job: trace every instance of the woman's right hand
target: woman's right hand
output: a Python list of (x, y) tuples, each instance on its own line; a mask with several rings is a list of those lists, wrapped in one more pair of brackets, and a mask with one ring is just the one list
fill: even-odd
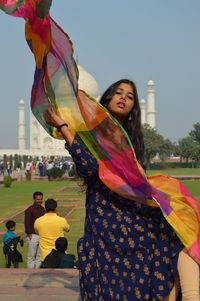
[(74, 135), (70, 132), (66, 123), (66, 121), (65, 121), (57, 115), (56, 114), (52, 109), (52, 105), (50, 103), (47, 109), (44, 113), (44, 115), (43, 115), (46, 122), (50, 125), (56, 128), (59, 128), (61, 124), (62, 125), (65, 124), (65, 126), (64, 126), (59, 129), (59, 131), (62, 135), (69, 147), (71, 145), (74, 139)]
[(65, 123), (65, 121), (57, 115), (56, 114), (52, 109), (52, 105), (50, 103), (47, 109), (44, 113), (43, 115), (46, 122), (50, 125), (56, 128), (58, 128), (60, 125)]

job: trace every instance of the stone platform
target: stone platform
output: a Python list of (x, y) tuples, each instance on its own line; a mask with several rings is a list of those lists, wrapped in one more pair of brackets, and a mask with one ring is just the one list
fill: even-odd
[(0, 301), (67, 301), (81, 301), (79, 290), (79, 274), (78, 270), (74, 269), (20, 269), (12, 269), (0, 268)]

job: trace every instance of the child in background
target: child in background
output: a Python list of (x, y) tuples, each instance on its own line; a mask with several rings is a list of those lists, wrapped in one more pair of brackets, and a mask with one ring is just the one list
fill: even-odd
[(67, 249), (68, 245), (68, 242), (66, 238), (64, 237), (59, 237), (55, 242), (56, 251), (55, 249), (52, 249), (51, 253), (46, 256), (42, 265), (42, 268), (76, 268), (76, 266), (74, 260), (74, 255), (68, 254), (65, 253)]
[(8, 220), (10, 221), (7, 221), (5, 225), (6, 225), (7, 231), (3, 236), (3, 251), (5, 256), (6, 262), (6, 267), (8, 268), (12, 267), (11, 266), (12, 263), (14, 268), (18, 268), (19, 266), (19, 262), (21, 262), (23, 261), (21, 253), (17, 250), (17, 245), (19, 242), (22, 247), (23, 245), (23, 241), (20, 236), (17, 236), (15, 232), (16, 228), (16, 222), (12, 220)]

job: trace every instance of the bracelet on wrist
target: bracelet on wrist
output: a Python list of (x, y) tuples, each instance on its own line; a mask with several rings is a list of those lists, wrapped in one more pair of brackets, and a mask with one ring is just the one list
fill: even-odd
[(64, 123), (62, 124), (57, 127), (57, 131), (59, 131), (60, 133), (61, 128), (65, 126), (68, 127), (68, 124), (66, 123)]

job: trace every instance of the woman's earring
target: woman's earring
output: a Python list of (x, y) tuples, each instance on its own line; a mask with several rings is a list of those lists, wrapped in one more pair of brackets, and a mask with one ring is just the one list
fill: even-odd
[(128, 119), (130, 122), (132, 119), (131, 114)]

